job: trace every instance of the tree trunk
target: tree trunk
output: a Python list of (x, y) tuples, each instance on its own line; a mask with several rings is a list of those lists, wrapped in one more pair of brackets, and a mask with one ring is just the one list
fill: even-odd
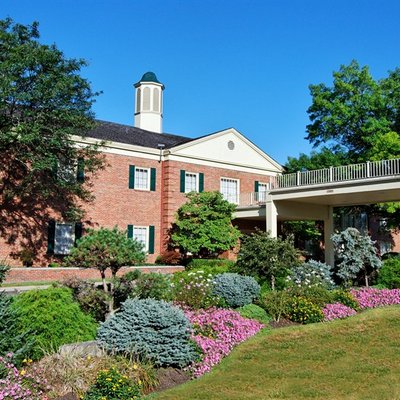
[(275, 290), (275, 277), (272, 273), (271, 278), (271, 286), (272, 290)]
[(107, 293), (108, 291), (106, 282), (106, 278), (105, 271), (101, 271), (101, 275), (103, 286), (104, 293), (105, 292)]
[(368, 289), (369, 285), (368, 275), (365, 271), (365, 284)]

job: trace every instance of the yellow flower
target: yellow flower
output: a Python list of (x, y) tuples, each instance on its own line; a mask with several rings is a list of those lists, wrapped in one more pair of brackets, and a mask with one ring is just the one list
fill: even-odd
[(26, 374), (26, 371), (22, 369), (20, 372), (20, 375), (23, 376)]
[(108, 377), (106, 379), (107, 381), (111, 381), (112, 379)]
[(135, 363), (134, 362), (133, 367), (134, 370), (138, 369), (138, 365)]
[(89, 361), (91, 360), (91, 356), (89, 354), (87, 357), (88, 362)]

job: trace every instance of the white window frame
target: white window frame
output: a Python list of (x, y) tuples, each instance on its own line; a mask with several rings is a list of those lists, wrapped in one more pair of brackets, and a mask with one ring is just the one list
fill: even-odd
[[(270, 183), (268, 182), (259, 182), (258, 185), (258, 196), (257, 201), (260, 202), (265, 202), (266, 200), (266, 194), (270, 189)], [(261, 186), (262, 187), (266, 189), (264, 191), (260, 191)]]
[[(224, 198), (225, 199), (230, 202), (234, 204), (239, 204), (240, 192), (240, 179), (227, 177), (220, 177), (220, 193), (223, 194)], [(234, 181), (237, 183), (236, 186), (237, 190), (236, 197), (235, 201), (231, 201), (230, 199), (226, 199), (224, 194), (222, 191), (222, 182), (223, 180), (228, 181)]]
[(186, 176), (188, 175), (192, 175), (196, 177), (196, 189), (194, 191), (198, 193), (199, 193), (199, 173), (189, 172), (191, 171), (185, 171), (185, 193), (189, 193), (193, 191), (194, 190), (189, 190), (187, 189), (186, 180)]
[(141, 226), (133, 225), (133, 227), (132, 238), (138, 241), (139, 242), (144, 243), (136, 239), (135, 234), (135, 229), (144, 229), (145, 231), (145, 236), (144, 251), (147, 252), (148, 252), (149, 246), (149, 226)]
[[(54, 254), (57, 255), (67, 255), (71, 252), (69, 251), (74, 247), (75, 241), (75, 223), (63, 222), (56, 222), (55, 224), (54, 241)], [(57, 236), (60, 237), (60, 233), (58, 236), (57, 233), (58, 230), (66, 226), (70, 226), (72, 231), (69, 239), (70, 241), (69, 246), (64, 246), (64, 248), (60, 248), (61, 244), (63, 243), (57, 240)]]
[[(145, 167), (135, 166), (135, 177), (134, 176), (135, 181), (134, 188), (135, 190), (150, 191), (151, 170), (151, 168)], [(145, 188), (137, 187), (138, 183), (137, 175), (136, 174), (140, 171), (147, 171), (147, 181), (146, 186)]]
[(56, 169), (57, 179), (60, 181), (73, 183), (77, 181), (78, 164), (77, 161), (69, 165), (65, 165), (67, 164), (61, 160), (58, 160), (57, 163), (57, 171)]

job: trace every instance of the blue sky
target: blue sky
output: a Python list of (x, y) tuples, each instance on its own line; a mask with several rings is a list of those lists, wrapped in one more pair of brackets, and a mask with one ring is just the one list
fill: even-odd
[(400, 0), (376, 0), (185, 0), (0, 0), (0, 19), (8, 16), (24, 24), (39, 20), (42, 43), (55, 43), (69, 57), (86, 58), (90, 65), (81, 73), (90, 80), (94, 89), (104, 91), (94, 106), (96, 118), (133, 125), (133, 85), (147, 71), (154, 71), (166, 87), (164, 94), (164, 131), (192, 137), (203, 135), (233, 126), (280, 163), (284, 163), (288, 156), (297, 156), (301, 152), (307, 153), (312, 149), (305, 139), (305, 128), (308, 122), (307, 109), (311, 103), (308, 85), (322, 82), (331, 84), (333, 71), (355, 59), (363, 65), (369, 65), (374, 78), (381, 78), (400, 64), (400, 35), (399, 30)]

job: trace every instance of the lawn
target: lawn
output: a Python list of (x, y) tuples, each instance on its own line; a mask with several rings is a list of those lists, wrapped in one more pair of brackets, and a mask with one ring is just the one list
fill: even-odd
[(167, 391), (146, 397), (153, 400), (192, 400), (199, 399), (210, 400), (281, 399), (290, 400), (307, 399), (342, 400), (347, 399), (400, 400), (400, 307), (393, 306), (384, 308), (370, 310), (345, 320), (338, 320), (333, 322), (283, 328), (270, 331), (263, 331), (238, 347), (213, 371), (199, 379)]

